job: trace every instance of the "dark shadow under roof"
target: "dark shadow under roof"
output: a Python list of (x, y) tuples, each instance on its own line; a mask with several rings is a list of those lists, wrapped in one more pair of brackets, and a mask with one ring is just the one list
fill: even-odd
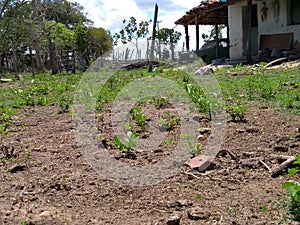
[(202, 2), (199, 6), (195, 7), (190, 10), (186, 12), (186, 14), (175, 22), (176, 25), (195, 25), (195, 18), (197, 14), (198, 16), (198, 23), (201, 25), (208, 25), (223, 24), (227, 25), (228, 23), (228, 3), (220, 2), (220, 0), (210, 0), (207, 2)]

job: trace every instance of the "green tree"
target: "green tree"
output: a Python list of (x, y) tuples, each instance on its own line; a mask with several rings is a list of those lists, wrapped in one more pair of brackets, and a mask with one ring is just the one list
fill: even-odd
[(114, 40), (115, 45), (120, 39), (123, 44), (131, 43), (135, 46), (137, 53), (138, 58), (140, 58), (141, 57), (139, 53), (138, 42), (139, 39), (144, 38), (148, 35), (149, 31), (149, 25), (151, 24), (151, 20), (147, 21), (142, 21), (138, 23), (135, 17), (130, 17), (129, 21), (127, 22), (124, 18), (123, 23), (125, 26), (124, 28), (120, 30), (120, 32), (115, 34), (114, 37), (115, 42)]
[(174, 61), (174, 45), (179, 41), (181, 37), (181, 33), (177, 31), (174, 31), (174, 29), (165, 28), (161, 28), (157, 33), (156, 38), (161, 42), (166, 45), (170, 45), (171, 53), (172, 54), (171, 56)]
[[(210, 34), (206, 34), (204, 33), (203, 32), (202, 37), (205, 43), (206, 42), (212, 40), (214, 40), (216, 37), (216, 28), (215, 26), (211, 26), (211, 29)], [(217, 25), (218, 27), (218, 37), (219, 39), (223, 38), (223, 36), (222, 32), (225, 28), (226, 26), (222, 24), (221, 25)]]
[(87, 33), (88, 31), (88, 42), (90, 54), (91, 54), (90, 57), (94, 60), (106, 53), (111, 51), (113, 47), (113, 41), (111, 37), (107, 31), (105, 29), (101, 28), (89, 27)]
[(75, 43), (76, 49), (78, 52), (79, 56), (80, 70), (83, 71), (84, 71), (86, 66), (85, 61), (85, 57), (87, 53), (88, 37), (88, 35), (86, 27), (85, 28), (81, 22), (76, 28), (75, 31)]
[(49, 51), (51, 68), (52, 70), (52, 74), (57, 74), (58, 70), (62, 71), (64, 65), (62, 61), (62, 60), (64, 56), (60, 54), (71, 49), (72, 49), (72, 44), (74, 41), (74, 31), (71, 30), (67, 28), (64, 24), (57, 22), (50, 21), (46, 23), (46, 27), (48, 31)]

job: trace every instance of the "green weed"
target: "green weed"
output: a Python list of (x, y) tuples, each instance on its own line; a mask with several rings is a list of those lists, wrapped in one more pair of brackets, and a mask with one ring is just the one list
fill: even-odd
[[(289, 190), (288, 194), (289, 200), (289, 211), (292, 216), (294, 220), (300, 222), (300, 183), (296, 181), (292, 180), (287, 182), (286, 181), (283, 185), (283, 188), (285, 188)], [(293, 169), (289, 169), (289, 172), (290, 176), (294, 176), (295, 174), (300, 172), (300, 170), (296, 168), (291, 168)], [(300, 154), (297, 156), (295, 161), (294, 164), (299, 166), (300, 164)]]
[(244, 104), (239, 104), (241, 105), (232, 106), (228, 106), (226, 110), (229, 115), (230, 115), (233, 122), (237, 122), (241, 121), (240, 122), (245, 120), (245, 115), (248, 110), (247, 106)]
[(123, 143), (117, 135), (116, 137), (115, 135), (113, 144), (117, 147), (118, 147), (121, 152), (124, 152), (126, 157), (130, 156), (132, 152), (136, 145), (137, 136), (135, 136), (132, 132), (128, 131), (127, 134), (128, 139), (127, 137), (125, 140), (127, 143)]
[(180, 116), (173, 115), (168, 111), (163, 115), (161, 115), (159, 121), (158, 126), (160, 130), (165, 130), (169, 131), (174, 129), (177, 126), (181, 124), (181, 120)]

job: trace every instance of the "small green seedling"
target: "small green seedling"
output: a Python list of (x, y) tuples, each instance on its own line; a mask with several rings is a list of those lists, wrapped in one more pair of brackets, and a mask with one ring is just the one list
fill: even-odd
[(149, 124), (149, 118), (146, 117), (143, 113), (141, 108), (139, 107), (134, 107), (131, 112), (132, 116), (132, 117), (137, 123), (140, 127), (141, 127), (142, 131), (146, 131)]
[(118, 147), (120, 151), (125, 153), (126, 157), (128, 157), (132, 152), (132, 151), (136, 146), (137, 135), (136, 137), (130, 130), (129, 132), (128, 130), (127, 135), (129, 137), (124, 140), (128, 143), (127, 144), (123, 143), (119, 138), (120, 137), (116, 136), (114, 138), (114, 145)]
[(176, 126), (181, 124), (181, 120), (180, 116), (177, 116), (173, 115), (168, 111), (162, 116), (160, 116), (159, 123), (158, 125), (160, 130), (164, 130), (166, 129), (168, 131), (173, 130)]
[(184, 134), (183, 136), (186, 141), (185, 144), (187, 148), (188, 148), (190, 153), (192, 156), (193, 157), (198, 156), (196, 155), (201, 155), (203, 153), (201, 149), (202, 146), (201, 143), (197, 143), (196, 141), (192, 140), (190, 136), (192, 135), (188, 134)]
[(230, 114), (228, 115), (230, 115), (233, 122), (240, 122), (245, 120), (245, 115), (248, 110), (247, 106), (245, 104), (242, 104), (238, 105), (229, 107), (228, 106), (226, 111)]
[[(290, 213), (293, 217), (294, 220), (300, 222), (300, 183), (296, 181), (291, 180), (291, 181), (286, 182), (283, 184), (283, 188), (285, 188), (289, 190), (288, 195), (290, 201), (289, 204), (289, 209)], [(288, 170), (288, 173), (292, 176), (300, 172), (300, 170), (296, 168), (293, 168)], [(293, 164), (296, 165), (300, 165), (300, 154), (296, 156), (296, 159)]]
[(197, 195), (196, 193), (196, 200), (200, 201), (202, 199), (202, 195), (198, 193)]

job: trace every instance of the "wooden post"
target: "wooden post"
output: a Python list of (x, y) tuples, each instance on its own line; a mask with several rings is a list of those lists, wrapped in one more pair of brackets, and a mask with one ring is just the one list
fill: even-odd
[(220, 56), (219, 51), (219, 44), (218, 29), (218, 24), (215, 24), (216, 38), (215, 36), (216, 44), (216, 59), (219, 59), (219, 54)]
[(152, 66), (154, 51), (155, 44), (156, 28), (157, 21), (158, 11), (158, 6), (159, 5), (155, 4), (155, 11), (154, 16), (153, 29), (152, 34), (151, 45), (150, 60), (148, 70), (148, 72), (151, 72), (152, 70)]
[(183, 26), (185, 27), (185, 33), (186, 47), (186, 51), (189, 51), (189, 36), (188, 25)]
[(251, 52), (252, 48), (251, 43), (251, 27), (252, 23), (251, 25), (252, 19), (252, 0), (247, 0), (247, 23), (248, 21), (247, 28), (247, 32), (246, 49), (246, 57), (248, 62), (251, 62)]
[(196, 53), (198, 53), (200, 48), (199, 45), (199, 17), (197, 13), (195, 16), (196, 33)]
[(72, 41), (72, 72), (74, 75), (76, 71), (76, 67), (75, 54), (75, 50), (74, 41)]
[(34, 61), (31, 47), (29, 45), (29, 51), (31, 63), (32, 75), (34, 79), (35, 77)]

